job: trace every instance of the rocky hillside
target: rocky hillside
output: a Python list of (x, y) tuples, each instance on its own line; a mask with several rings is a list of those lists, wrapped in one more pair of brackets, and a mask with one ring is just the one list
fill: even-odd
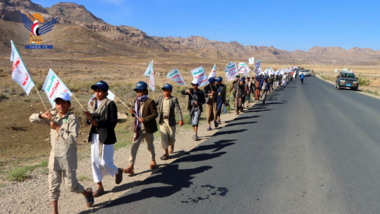
[[(118, 26), (110, 25), (94, 15), (83, 6), (72, 3), (59, 3), (48, 8), (44, 8), (38, 4), (34, 4), (31, 0), (0, 0), (0, 20), (16, 22), (22, 22), (21, 18), (18, 11), (33, 13), (39, 13), (47, 20), (58, 17), (58, 23), (63, 25), (80, 26), (90, 30), (95, 33), (91, 37), (96, 38), (100, 36), (101, 40), (102, 46), (107, 47), (109, 42), (113, 47), (115, 41), (124, 45), (131, 46), (145, 50), (173, 53), (197, 55), (202, 57), (226, 59), (227, 60), (244, 60), (253, 56), (267, 62), (277, 63), (308, 64), (364, 64), (378, 64), (380, 57), (380, 51), (376, 51), (368, 48), (353, 48), (348, 50), (338, 47), (314, 47), (306, 51), (297, 50), (291, 52), (277, 49), (273, 46), (269, 47), (261, 46), (244, 46), (237, 42), (226, 42), (212, 41), (199, 36), (192, 36), (187, 38), (171, 37), (153, 37), (138, 29), (128, 26)], [(9, 39), (7, 35), (17, 35), (20, 29), (15, 27), (7, 30), (6, 34), (0, 36), (0, 46), (8, 47)], [(65, 35), (70, 35), (70, 33), (77, 35), (79, 40), (83, 40), (85, 46), (86, 39), (81, 37), (75, 32), (70, 32), (79, 28), (71, 27), (66, 27)], [(63, 47), (72, 48), (69, 44), (61, 44), (60, 47)], [(100, 53), (104, 54), (104, 47)], [(0, 31), (5, 32), (5, 29), (0, 29)], [(98, 52), (90, 52), (96, 55)]]

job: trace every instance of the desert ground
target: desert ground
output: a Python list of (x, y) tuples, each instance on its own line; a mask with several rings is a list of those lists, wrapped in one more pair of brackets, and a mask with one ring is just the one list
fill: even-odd
[[(46, 58), (42, 61), (36, 57), (24, 57), (24, 61), (39, 90), (41, 89), (49, 68), (53, 69), (62, 80), (73, 92), (84, 106), (91, 96), (90, 86), (100, 79), (108, 82), (112, 91), (126, 103), (133, 103), (134, 97), (133, 86), (140, 80), (148, 81), (148, 77), (142, 75), (150, 61), (154, 60), (156, 91), (150, 93), (150, 97), (157, 98), (160, 93), (159, 87), (170, 81), (166, 77), (166, 73), (175, 67), (179, 69), (187, 84), (191, 82), (190, 70), (203, 65), (206, 72), (210, 71), (214, 63), (217, 65), (217, 72), (219, 76), (225, 77), (224, 70), (227, 61), (196, 57), (191, 58), (179, 55), (175, 57), (171, 55), (149, 53), (144, 57), (140, 56), (130, 57), (115, 56), (103, 57), (88, 57), (68, 59), (64, 58)], [(50, 147), (48, 132), (45, 127), (29, 123), (28, 117), (33, 113), (44, 111), (43, 106), (34, 88), (28, 97), (17, 84), (11, 80), (11, 63), (6, 55), (0, 59), (0, 119), (0, 162), (1, 182), (6, 182), (6, 174), (14, 167), (37, 164), (47, 157)], [(380, 65), (374, 66), (346, 66), (350, 69), (361, 78), (367, 80), (367, 85), (359, 87), (362, 91), (374, 94), (380, 93)], [(345, 66), (313, 65), (298, 65), (311, 70), (326, 80), (335, 81), (335, 67), (339, 70), (345, 68)], [(89, 146), (86, 142), (88, 127), (84, 125), (83, 112), (73, 99), (72, 109), (77, 115), (81, 123), (80, 136), (78, 142), (80, 151), (88, 150)], [(178, 93), (187, 86), (175, 86), (173, 93), (180, 98), (181, 107), (185, 110), (186, 102), (185, 97)], [(131, 126), (131, 120), (127, 118), (121, 120), (117, 127), (120, 131)], [(284, 68), (295, 65), (280, 65), (263, 63), (261, 67)], [(125, 115), (126, 108), (117, 101), (121, 118)], [(45, 94), (41, 90), (41, 95), (45, 104), (50, 107)]]
[[(208, 74), (213, 65), (217, 64), (217, 75), (225, 77), (224, 68), (229, 61), (198, 57), (177, 56), (153, 53), (148, 53), (144, 56), (136, 55), (135, 57), (125, 56), (113, 56), (73, 58), (52, 58), (44, 57), (43, 61), (37, 57), (23, 57), (24, 61), (36, 84), (38, 90), (40, 90), (48, 72), (49, 67), (53, 69), (66, 85), (71, 89), (82, 105), (86, 105), (92, 94), (90, 86), (100, 79), (108, 82), (112, 91), (126, 103), (133, 103), (134, 97), (133, 89), (137, 81), (141, 80), (148, 81), (148, 77), (142, 76), (150, 61), (154, 59), (154, 65), (156, 88), (155, 92), (150, 92), (150, 97), (156, 98), (161, 94), (160, 87), (169, 81), (174, 87), (173, 94), (179, 98), (182, 110), (186, 116), (186, 97), (181, 95), (179, 91), (188, 88), (192, 78), (189, 71), (202, 65)], [(0, 188), (9, 188), (21, 181), (25, 182), (35, 178), (34, 171), (40, 171), (46, 168), (46, 163), (50, 149), (49, 131), (46, 126), (35, 124), (31, 124), (28, 119), (31, 114), (44, 111), (43, 106), (34, 88), (28, 96), (21, 89), (11, 78), (11, 63), (8, 56), (1, 56), (0, 61), (0, 119), (0, 167)], [(362, 66), (347, 66), (309, 65), (305, 64), (300, 66), (311, 70), (322, 78), (332, 82), (336, 79), (335, 67), (339, 70), (348, 67), (366, 83), (360, 87), (360, 91), (377, 96), (380, 92), (380, 65)], [(116, 128), (118, 141), (117, 148), (123, 148), (130, 144), (133, 120), (125, 115), (126, 109), (121, 103), (117, 101), (120, 120)], [(72, 110), (81, 121), (80, 135), (78, 141), (79, 159), (88, 158), (90, 146), (87, 142), (89, 127), (85, 125), (83, 113), (78, 104), (73, 99)], [(175, 83), (166, 78), (166, 73), (174, 68), (178, 68), (188, 86), (175, 86)], [(265, 63), (261, 66), (265, 68), (270, 66), (275, 69), (293, 66), (288, 64), (273, 64)], [(43, 91), (40, 92), (46, 106), (51, 107)], [(12, 175), (17, 171), (24, 171), (20, 174)], [(224, 82), (229, 86), (232, 84)]]

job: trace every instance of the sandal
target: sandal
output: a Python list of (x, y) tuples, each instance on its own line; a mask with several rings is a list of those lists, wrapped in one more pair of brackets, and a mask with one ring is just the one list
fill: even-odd
[(93, 197), (98, 197), (104, 194), (104, 188), (99, 188), (93, 193)]
[(155, 161), (151, 161), (150, 168), (150, 169), (154, 169), (157, 168), (157, 165)]
[(168, 160), (169, 156), (170, 155), (165, 154), (161, 157), (159, 158), (162, 160)]
[(93, 193), (91, 188), (87, 188), (86, 191), (87, 193), (88, 191), (88, 195), (84, 197), (86, 198), (86, 203), (87, 207), (91, 207), (94, 203), (94, 198)]
[(123, 169), (123, 173), (129, 174), (132, 175), (134, 174), (134, 168), (131, 166), (130, 166), (125, 169)]

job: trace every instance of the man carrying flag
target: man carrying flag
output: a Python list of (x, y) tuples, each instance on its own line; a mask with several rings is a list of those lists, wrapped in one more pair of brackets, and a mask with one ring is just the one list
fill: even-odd
[(194, 79), (191, 84), (192, 84), (192, 89), (183, 90), (180, 94), (187, 95), (188, 95), (188, 108), (189, 114), (191, 118), (191, 123), (193, 128), (194, 134), (192, 138), (192, 139), (196, 141), (199, 140), (198, 133), (198, 125), (202, 110), (202, 106), (205, 102), (205, 98), (204, 93), (203, 91), (199, 89), (199, 83), (197, 79)]
[(166, 153), (161, 157), (161, 160), (167, 160), (169, 157), (169, 153), (173, 155), (174, 149), (175, 138), (176, 128), (176, 121), (175, 117), (177, 113), (179, 120), (179, 125), (183, 127), (183, 120), (182, 113), (177, 97), (171, 95), (172, 91), (172, 85), (166, 83), (162, 88), (163, 93), (156, 101), (158, 112), (158, 119), (161, 137), (161, 141), (162, 147)]
[(217, 118), (217, 89), (215, 85), (216, 80), (214, 79), (216, 78), (212, 77), (208, 79), (209, 84), (204, 88), (204, 93), (206, 101), (206, 119), (208, 123), (207, 131), (210, 131), (211, 129), (211, 122), (214, 121), (214, 125), (216, 129), (218, 127)]
[(222, 107), (222, 105), (225, 105), (226, 101), (226, 84), (225, 86), (222, 82), (222, 78), (220, 75), (219, 77), (214, 80), (216, 80), (217, 94), (217, 118), (216, 122), (218, 123), (218, 126), (221, 122), (220, 118)]
[(91, 188), (85, 189), (78, 181), (76, 176), (77, 162), (77, 140), (79, 125), (77, 118), (68, 110), (71, 106), (71, 100), (70, 95), (66, 92), (61, 92), (54, 99), (56, 111), (49, 111), (39, 114), (32, 114), (29, 119), (33, 123), (43, 123), (50, 126), (51, 149), (48, 168), (49, 168), (48, 180), (49, 186), (49, 197), (52, 202), (53, 213), (58, 213), (58, 201), (60, 194), (60, 186), (63, 180), (64, 180), (67, 187), (71, 192), (80, 193), (85, 197), (87, 207), (93, 206), (94, 200), (93, 194)]
[(104, 194), (104, 187), (102, 182), (104, 175), (110, 175), (115, 177), (115, 183), (120, 184), (122, 180), (122, 169), (115, 166), (114, 163), (114, 145), (117, 141), (114, 129), (117, 123), (117, 108), (115, 103), (107, 98), (109, 87), (107, 83), (103, 81), (98, 81), (97, 83), (91, 86), (91, 88), (94, 92), (95, 98), (88, 105), (88, 110), (84, 112), (88, 120), (88, 124), (91, 124), (90, 134), (89, 132), (88, 140), (91, 144), (91, 150), (92, 172), (94, 182), (97, 183), (97, 189), (94, 193), (94, 197), (98, 197)]
[(150, 153), (150, 169), (155, 169), (157, 166), (155, 159), (154, 136), (153, 134), (158, 130), (156, 120), (155, 120), (158, 115), (157, 108), (154, 100), (153, 100), (148, 97), (148, 92), (147, 85), (144, 81), (139, 81), (136, 85), (135, 91), (137, 96), (134, 105), (134, 109), (130, 109), (130, 112), (135, 119), (134, 124), (134, 135), (131, 149), (130, 154), (129, 163), (128, 167), (123, 169), (123, 173), (134, 174), (134, 166), (137, 154), (138, 149), (141, 143), (141, 142), (145, 141), (147, 144), (148, 150)]

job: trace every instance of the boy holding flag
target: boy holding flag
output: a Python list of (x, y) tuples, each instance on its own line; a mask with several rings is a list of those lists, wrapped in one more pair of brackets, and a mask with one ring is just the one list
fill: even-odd
[(78, 134), (79, 124), (76, 118), (69, 110), (71, 106), (71, 100), (70, 95), (66, 92), (61, 92), (54, 100), (57, 112), (50, 112), (48, 111), (42, 114), (34, 114), (29, 118), (31, 122), (37, 122), (49, 124), (51, 129), (50, 132), (52, 149), (51, 149), (48, 168), (49, 168), (48, 182), (49, 184), (49, 196), (52, 202), (53, 213), (58, 213), (58, 199), (60, 195), (60, 191), (59, 189), (63, 179), (65, 181), (66, 185), (71, 192), (79, 193), (83, 194), (86, 199), (87, 207), (93, 206), (94, 200), (91, 188), (86, 189), (79, 183), (76, 177), (77, 161), (77, 142), (76, 142)]
[(130, 112), (135, 119), (134, 128), (134, 136), (132, 144), (128, 168), (123, 169), (123, 173), (134, 174), (134, 165), (136, 158), (138, 149), (140, 145), (144, 140), (147, 144), (148, 149), (151, 154), (151, 158), (150, 169), (156, 169), (157, 165), (155, 160), (154, 137), (153, 133), (157, 131), (156, 117), (158, 116), (157, 109), (156, 105), (154, 100), (148, 98), (148, 94), (147, 83), (140, 81), (136, 85), (135, 91), (137, 96), (135, 102), (134, 109), (130, 109)]
[(169, 157), (169, 152), (171, 155), (174, 151), (175, 136), (176, 128), (175, 112), (179, 118), (179, 125), (183, 127), (183, 119), (181, 109), (177, 97), (171, 96), (172, 90), (172, 85), (168, 84), (165, 84), (162, 89), (164, 94), (158, 98), (156, 102), (158, 111), (158, 117), (160, 126), (161, 140), (162, 147), (165, 151), (165, 154), (161, 158), (161, 160), (167, 160)]

